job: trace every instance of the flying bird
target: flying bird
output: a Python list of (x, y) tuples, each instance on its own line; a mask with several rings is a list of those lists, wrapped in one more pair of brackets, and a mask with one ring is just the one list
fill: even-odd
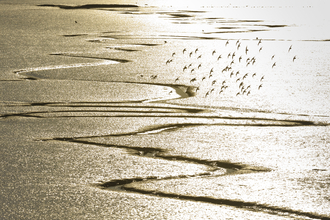
[(295, 55), (293, 58), (293, 63), (295, 61), (296, 57)]
[(197, 80), (198, 79), (194, 78), (190, 80), (190, 83), (197, 81)]

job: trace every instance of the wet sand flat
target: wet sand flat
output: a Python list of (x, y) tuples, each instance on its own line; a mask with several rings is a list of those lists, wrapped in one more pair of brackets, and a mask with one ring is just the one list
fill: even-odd
[[(3, 204), (0, 215), (4, 219), (247, 219), (330, 219), (329, 176), (329, 99), (329, 36), (321, 31), (326, 23), (316, 16), (314, 22), (296, 19), (300, 14), (311, 15), (320, 10), (317, 6), (301, 5), (294, 6), (249, 4), (193, 5), (183, 6), (167, 3), (155, 5), (149, 2), (114, 2), (96, 1), (44, 3), (36, 0), (24, 4), (20, 1), (0, 3), (2, 39), (0, 61), (0, 108), (1, 184), (0, 197)], [(286, 12), (297, 14), (291, 19)], [(315, 21), (320, 25), (319, 30), (314, 27)]]

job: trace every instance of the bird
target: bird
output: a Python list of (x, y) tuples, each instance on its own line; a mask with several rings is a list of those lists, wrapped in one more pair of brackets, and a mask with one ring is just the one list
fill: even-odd
[(201, 64), (199, 64), (198, 67), (198, 69), (203, 65)]
[(274, 54), (271, 58), (271, 60), (273, 60), (275, 56)]
[(170, 59), (166, 61), (166, 65), (172, 62), (172, 59)]
[(259, 52), (262, 50), (262, 47), (260, 47)]
[(215, 80), (213, 81), (212, 82), (212, 87), (216, 82), (216, 80)]
[(179, 79), (179, 78), (178, 76), (175, 80), (176, 83)]
[(75, 23), (78, 23), (76, 20)]
[(210, 75), (213, 71), (213, 67), (210, 71)]
[(183, 49), (183, 55), (186, 51), (186, 48)]
[(260, 80), (261, 81), (263, 81), (264, 77), (263, 75)]
[(186, 66), (184, 66), (183, 71), (184, 71), (189, 67)]
[(176, 53), (174, 51), (172, 54), (172, 57), (176, 55)]
[(292, 45), (291, 45), (288, 50), (289, 53), (292, 48)]
[(221, 57), (221, 56), (220, 54), (217, 59), (218, 61)]
[(236, 42), (236, 46), (239, 42), (239, 41), (238, 39)]
[(239, 57), (239, 62), (241, 62), (242, 56)]
[(197, 80), (198, 79), (194, 78), (190, 80), (190, 83), (197, 81)]
[(247, 46), (246, 47), (245, 51), (246, 55), (249, 50)]
[(258, 88), (259, 91), (262, 86), (262, 84), (260, 84)]
[(241, 44), (240, 42), (237, 46), (237, 50), (240, 48)]
[(276, 61), (272, 66), (272, 68), (276, 66)]
[(193, 69), (192, 68), (191, 73), (195, 71), (195, 69)]
[(190, 52), (189, 57), (191, 57), (193, 53), (194, 52)]
[(261, 42), (262, 44), (261, 38), (258, 43), (258, 46)]
[(196, 58), (199, 59), (203, 56), (201, 55), (200, 55)]
[(213, 56), (216, 52), (216, 50), (213, 50), (212, 53)]
[(296, 56), (293, 57), (293, 63), (296, 58)]
[(255, 73), (252, 75), (253, 79), (256, 75), (256, 73)]
[(229, 43), (229, 40), (228, 39), (225, 45), (226, 47)]
[(198, 49), (199, 48), (196, 48), (195, 53), (197, 53)]

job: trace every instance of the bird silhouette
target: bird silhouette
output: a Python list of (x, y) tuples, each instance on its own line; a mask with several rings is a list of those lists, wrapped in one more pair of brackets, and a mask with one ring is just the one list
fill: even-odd
[(190, 80), (190, 83), (197, 81), (197, 80), (198, 79), (194, 78)]
[(296, 57), (295, 55), (293, 58), (293, 63), (295, 61)]

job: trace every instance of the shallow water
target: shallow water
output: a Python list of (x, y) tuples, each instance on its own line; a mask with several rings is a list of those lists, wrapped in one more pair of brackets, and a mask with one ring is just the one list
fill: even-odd
[(175, 4), (170, 1), (139, 1), (137, 8), (134, 2), (110, 2), (132, 4), (128, 7), (110, 5), (105, 1), (78, 1), (66, 1), (46, 4), (41, 1), (0, 1), (0, 24), (2, 41), (0, 59), (0, 106), (1, 154), (1, 200), (3, 204), (0, 213), (3, 219), (76, 219), (183, 219), (330, 219), (329, 174), (329, 124), (330, 120), (329, 73), (329, 36), (325, 6), (314, 1), (295, 4), (289, 1), (273, 5), (252, 1), (247, 4), (239, 1), (217, 3), (210, 1), (203, 4)]

